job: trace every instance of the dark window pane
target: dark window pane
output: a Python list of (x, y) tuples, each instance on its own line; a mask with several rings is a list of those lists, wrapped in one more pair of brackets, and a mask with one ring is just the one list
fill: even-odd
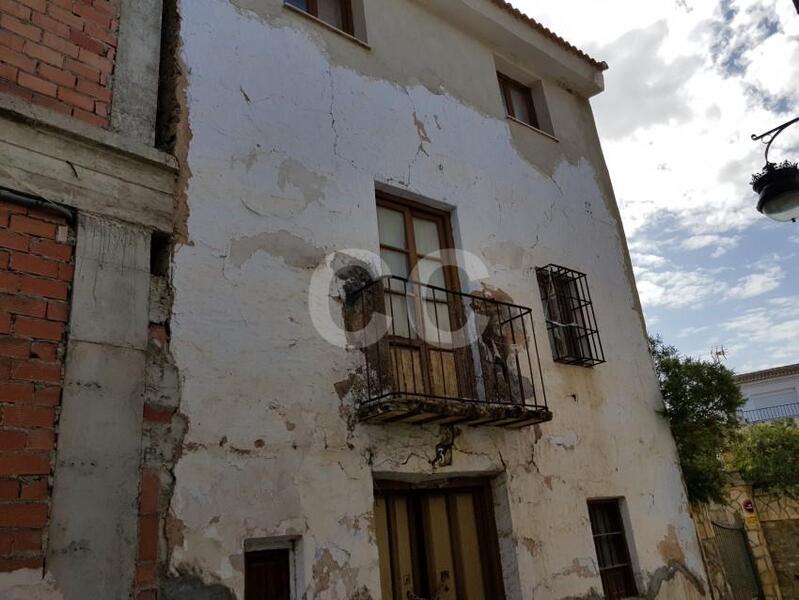
[(500, 89), (504, 107), (507, 115), (512, 115), (512, 111), (510, 106), (508, 104), (507, 94), (508, 92), (508, 84), (504, 80), (500, 79)]
[(318, 8), (318, 17), (327, 23), (338, 29), (343, 29), (342, 0), (317, 0)]
[(285, 3), (296, 7), (307, 12), (308, 10), (307, 0), (285, 0)]
[(513, 113), (516, 118), (528, 124), (532, 124), (533, 120), (530, 109), (531, 99), (529, 90), (518, 86), (511, 86), (511, 99), (513, 106)]
[(589, 502), (589, 513), (599, 568), (606, 598), (624, 598), (635, 596), (637, 592), (620, 510), (618, 500)]

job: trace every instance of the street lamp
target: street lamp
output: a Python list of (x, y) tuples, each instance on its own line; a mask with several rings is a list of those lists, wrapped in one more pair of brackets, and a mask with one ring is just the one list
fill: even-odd
[(777, 164), (769, 161), (769, 150), (775, 138), (786, 129), (799, 121), (798, 117), (760, 135), (751, 135), (752, 140), (762, 140), (767, 138), (765, 153), (766, 164), (761, 172), (753, 175), (751, 183), (754, 190), (759, 196), (757, 210), (771, 219), (782, 222), (799, 220), (799, 165), (787, 161)]

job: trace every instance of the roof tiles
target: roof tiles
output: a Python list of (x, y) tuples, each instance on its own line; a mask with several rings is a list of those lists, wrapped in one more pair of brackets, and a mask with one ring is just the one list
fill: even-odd
[(502, 0), (489, 0), (494, 4), (500, 8), (508, 12), (560, 46), (569, 51), (575, 54), (596, 68), (602, 71), (606, 70), (609, 66), (606, 62), (597, 60), (564, 39), (537, 21), (527, 15), (509, 3)]

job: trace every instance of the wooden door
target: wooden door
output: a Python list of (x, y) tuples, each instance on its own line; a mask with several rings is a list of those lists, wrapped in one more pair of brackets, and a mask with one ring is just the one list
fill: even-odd
[(377, 492), (375, 509), (378, 549), (380, 560), (382, 596), (385, 600), (501, 600), (504, 596), (493, 513), (490, 509), (490, 490), (482, 486), (436, 490), (393, 490)]

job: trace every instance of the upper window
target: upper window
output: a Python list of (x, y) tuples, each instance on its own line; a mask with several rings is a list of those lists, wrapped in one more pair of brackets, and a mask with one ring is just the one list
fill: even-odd
[(285, 0), (286, 4), (293, 6), (310, 14), (331, 26), (354, 36), (354, 27), (351, 0)]
[(533, 99), (532, 89), (498, 72), (498, 79), (506, 112), (508, 116), (538, 129), (540, 129), (540, 125)]
[(588, 501), (590, 521), (605, 598), (612, 599), (630, 598), (638, 595), (629, 551), (619, 504), (619, 499)]
[(466, 380), (458, 375), (467, 369), (466, 349), (454, 343), (453, 333), (462, 328), (463, 310), (456, 267), (450, 265), (451, 227), (448, 214), (378, 193), (377, 204), (380, 250), (387, 276), (385, 291), (385, 314), (390, 316), (389, 342), (399, 389), (407, 394), (428, 398), (462, 398), (469, 394)]
[(605, 362), (604, 354), (596, 323), (596, 320), (585, 274), (552, 264), (545, 267), (536, 269), (549, 337), (552, 348), (554, 360), (562, 363), (589, 367)]

